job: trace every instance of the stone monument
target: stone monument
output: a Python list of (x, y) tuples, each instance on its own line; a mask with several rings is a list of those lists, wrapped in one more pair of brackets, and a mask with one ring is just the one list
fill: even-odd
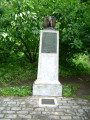
[(60, 82), (59, 81), (59, 31), (54, 30), (53, 28), (55, 25), (56, 20), (55, 17), (53, 17), (49, 16), (49, 18), (47, 17), (44, 18), (44, 27), (46, 27), (46, 29), (40, 31), (40, 39), (39, 54), (38, 67), (37, 80), (34, 82), (33, 87), (33, 95), (44, 96), (62, 96), (62, 86)]

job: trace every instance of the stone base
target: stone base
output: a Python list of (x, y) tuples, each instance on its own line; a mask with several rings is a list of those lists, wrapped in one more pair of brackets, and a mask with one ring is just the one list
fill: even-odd
[(54, 84), (50, 83), (52, 84), (45, 83), (39, 84), (41, 83), (34, 83), (33, 88), (33, 95), (40, 96), (62, 96), (62, 86), (58, 81), (58, 84)]

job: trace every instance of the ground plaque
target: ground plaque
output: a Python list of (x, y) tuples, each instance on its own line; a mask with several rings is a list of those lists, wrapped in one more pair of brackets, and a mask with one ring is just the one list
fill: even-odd
[(42, 99), (42, 104), (48, 104), (55, 105), (54, 99)]
[[(40, 42), (39, 51), (38, 68), (37, 79), (34, 83), (33, 88), (33, 95), (46, 96), (62, 96), (62, 86), (60, 82), (59, 81), (59, 31), (58, 31), (51, 29), (44, 29), (46, 30), (41, 30), (40, 33)], [(44, 100), (43, 98), (42, 103), (49, 103), (53, 104), (53, 100)]]
[(56, 33), (44, 32), (43, 31), (42, 40), (42, 53), (56, 53), (57, 49), (57, 34)]

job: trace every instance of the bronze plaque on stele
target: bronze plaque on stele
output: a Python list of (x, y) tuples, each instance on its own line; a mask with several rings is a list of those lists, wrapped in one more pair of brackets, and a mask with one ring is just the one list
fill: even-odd
[(57, 51), (57, 33), (54, 33), (50, 32), (52, 33), (48, 32), (43, 32), (42, 39), (42, 45), (41, 52), (44, 53), (56, 53)]

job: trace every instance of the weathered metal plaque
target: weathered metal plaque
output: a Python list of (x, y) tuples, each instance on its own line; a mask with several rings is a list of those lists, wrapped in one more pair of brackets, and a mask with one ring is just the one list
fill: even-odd
[(55, 105), (54, 99), (42, 99), (42, 104), (46, 104)]
[(57, 33), (54, 33), (50, 32), (52, 33), (48, 32), (43, 32), (42, 39), (42, 45), (41, 52), (44, 53), (56, 53), (57, 51)]

